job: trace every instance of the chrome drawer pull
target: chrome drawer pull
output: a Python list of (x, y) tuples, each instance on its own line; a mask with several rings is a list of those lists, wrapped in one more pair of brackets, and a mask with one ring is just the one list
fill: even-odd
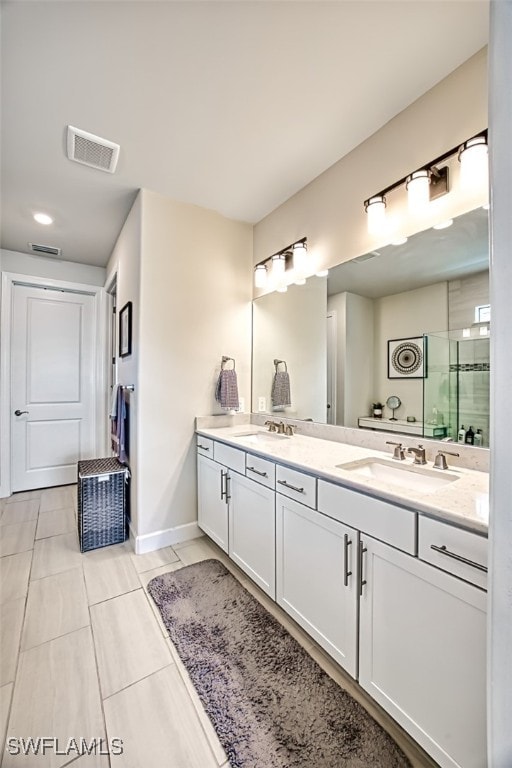
[(268, 474), (265, 472), (260, 471), (253, 467), (249, 466), (247, 466), (247, 470), (248, 470), (258, 475), (263, 477), (268, 478)]
[(197, 447), (200, 449), (207, 451), (208, 451), (211, 449), (207, 446), (205, 446), (203, 445), (198, 443)]
[(431, 549), (439, 553), (463, 563), (482, 571), (486, 573), (489, 571), (487, 567), (448, 550), (445, 545), (439, 546), (432, 544)]
[(347, 587), (348, 585), (348, 578), (352, 575), (352, 571), (348, 571), (348, 548), (352, 545), (352, 541), (349, 538), (347, 534), (344, 534), (344, 586)]
[(292, 485), (283, 480), (278, 480), (277, 482), (282, 485), (290, 489), (299, 493), (304, 493), (304, 488), (302, 487), (300, 488)]
[[(225, 500), (227, 504), (227, 471), (221, 470), (220, 477), (221, 489), (221, 493), (220, 497), (222, 501), (226, 495)], [(224, 479), (226, 479), (226, 486), (224, 486)], [(223, 489), (226, 487), (226, 490)]]

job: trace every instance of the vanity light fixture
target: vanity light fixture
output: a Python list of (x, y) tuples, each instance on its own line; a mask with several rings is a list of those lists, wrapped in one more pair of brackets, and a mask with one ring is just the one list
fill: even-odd
[(386, 221), (386, 215), (385, 211), (386, 207), (386, 199), (384, 195), (380, 194), (372, 197), (365, 201), (364, 206), (368, 217), (367, 222), (369, 234), (378, 235), (384, 232)]
[(267, 284), (267, 268), (265, 264), (260, 264), (255, 267), (254, 274), (254, 281), (255, 287), (260, 288), (265, 288)]
[(368, 216), (367, 223), (369, 233), (375, 235), (382, 235), (385, 231), (385, 219), (386, 197), (389, 192), (405, 184), (407, 190), (409, 210), (419, 213), (427, 207), (429, 202), (448, 193), (449, 189), (449, 170), (447, 165), (441, 165), (449, 158), (457, 154), (461, 164), (461, 179), (464, 186), (481, 184), (487, 172), (488, 162), (487, 129), (461, 144), (454, 147), (425, 165), (392, 184), (364, 201), (364, 209)]
[(299, 285), (304, 284), (308, 275), (312, 273), (313, 267), (308, 268), (307, 239), (305, 237), (254, 265), (254, 284), (256, 288), (268, 288), (282, 292), (286, 292), (288, 284), (294, 282)]
[(408, 195), (408, 209), (414, 213), (420, 213), (424, 211), (430, 201), (430, 188), (432, 172), (427, 169), (421, 169), (410, 174), (406, 180), (406, 188)]
[(391, 245), (399, 246), (404, 244), (408, 241), (408, 237), (404, 236), (401, 236), (397, 235), (397, 236), (393, 238), (390, 242)]
[(487, 182), (488, 170), (488, 148), (486, 135), (478, 135), (468, 140), (461, 145), (459, 149), (458, 158), (461, 165), (461, 181), (465, 186), (470, 188), (479, 185), (483, 182)]
[(294, 282), (298, 285), (302, 285), (306, 283), (307, 269), (307, 250), (306, 243), (302, 241), (294, 244), (292, 248), (293, 267), (295, 280)]
[(329, 272), (329, 270), (327, 269), (322, 269), (324, 270), (320, 270), (314, 274), (318, 277), (327, 277)]

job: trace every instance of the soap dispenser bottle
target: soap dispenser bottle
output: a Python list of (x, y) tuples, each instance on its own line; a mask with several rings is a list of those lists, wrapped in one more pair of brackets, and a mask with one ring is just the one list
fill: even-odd
[(465, 443), (466, 439), (466, 431), (463, 424), (461, 427), (458, 432), (457, 438), (457, 442), (460, 443)]
[(474, 440), (475, 434), (472, 428), (472, 426), (470, 426), (466, 433), (465, 438), (465, 443), (468, 444), (472, 445), (474, 444)]
[(483, 444), (483, 434), (481, 429), (477, 429), (477, 431), (475, 435), (474, 436), (474, 446), (482, 446)]

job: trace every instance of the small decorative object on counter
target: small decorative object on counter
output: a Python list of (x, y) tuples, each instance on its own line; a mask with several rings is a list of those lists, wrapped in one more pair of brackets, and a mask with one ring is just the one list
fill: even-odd
[(477, 431), (475, 435), (474, 436), (474, 443), (473, 441), (474, 446), (479, 446), (480, 448), (483, 444), (483, 434), (481, 429), (477, 429)]
[(408, 421), (406, 422), (412, 423), (416, 422), (416, 417), (414, 416), (407, 416), (406, 420)]
[(372, 416), (375, 418), (382, 418), (383, 412), (383, 404), (379, 402), (377, 402), (372, 404)]
[(386, 404), (392, 411), (392, 415), (389, 421), (397, 421), (395, 414), (395, 410), (399, 408), (401, 404), (401, 399), (397, 396), (391, 396), (387, 398)]
[(470, 426), (466, 433), (465, 438), (465, 443), (468, 444), (473, 445), (474, 443), (475, 434), (472, 428), (472, 426)]
[(465, 443), (466, 441), (466, 431), (463, 424), (461, 427), (458, 432), (457, 438), (457, 442), (460, 443)]

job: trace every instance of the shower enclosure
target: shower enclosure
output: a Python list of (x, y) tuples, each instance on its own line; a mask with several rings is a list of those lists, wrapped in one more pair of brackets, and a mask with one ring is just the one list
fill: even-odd
[(489, 442), (489, 397), (490, 391), (489, 324), (481, 323), (465, 329), (425, 335), (426, 371), (423, 381), (423, 418), (424, 424), (446, 425), (447, 429), (447, 436), (456, 441), (459, 430), (463, 427), (466, 431), (471, 427), (475, 435), (480, 431), (475, 443), (488, 448)]

